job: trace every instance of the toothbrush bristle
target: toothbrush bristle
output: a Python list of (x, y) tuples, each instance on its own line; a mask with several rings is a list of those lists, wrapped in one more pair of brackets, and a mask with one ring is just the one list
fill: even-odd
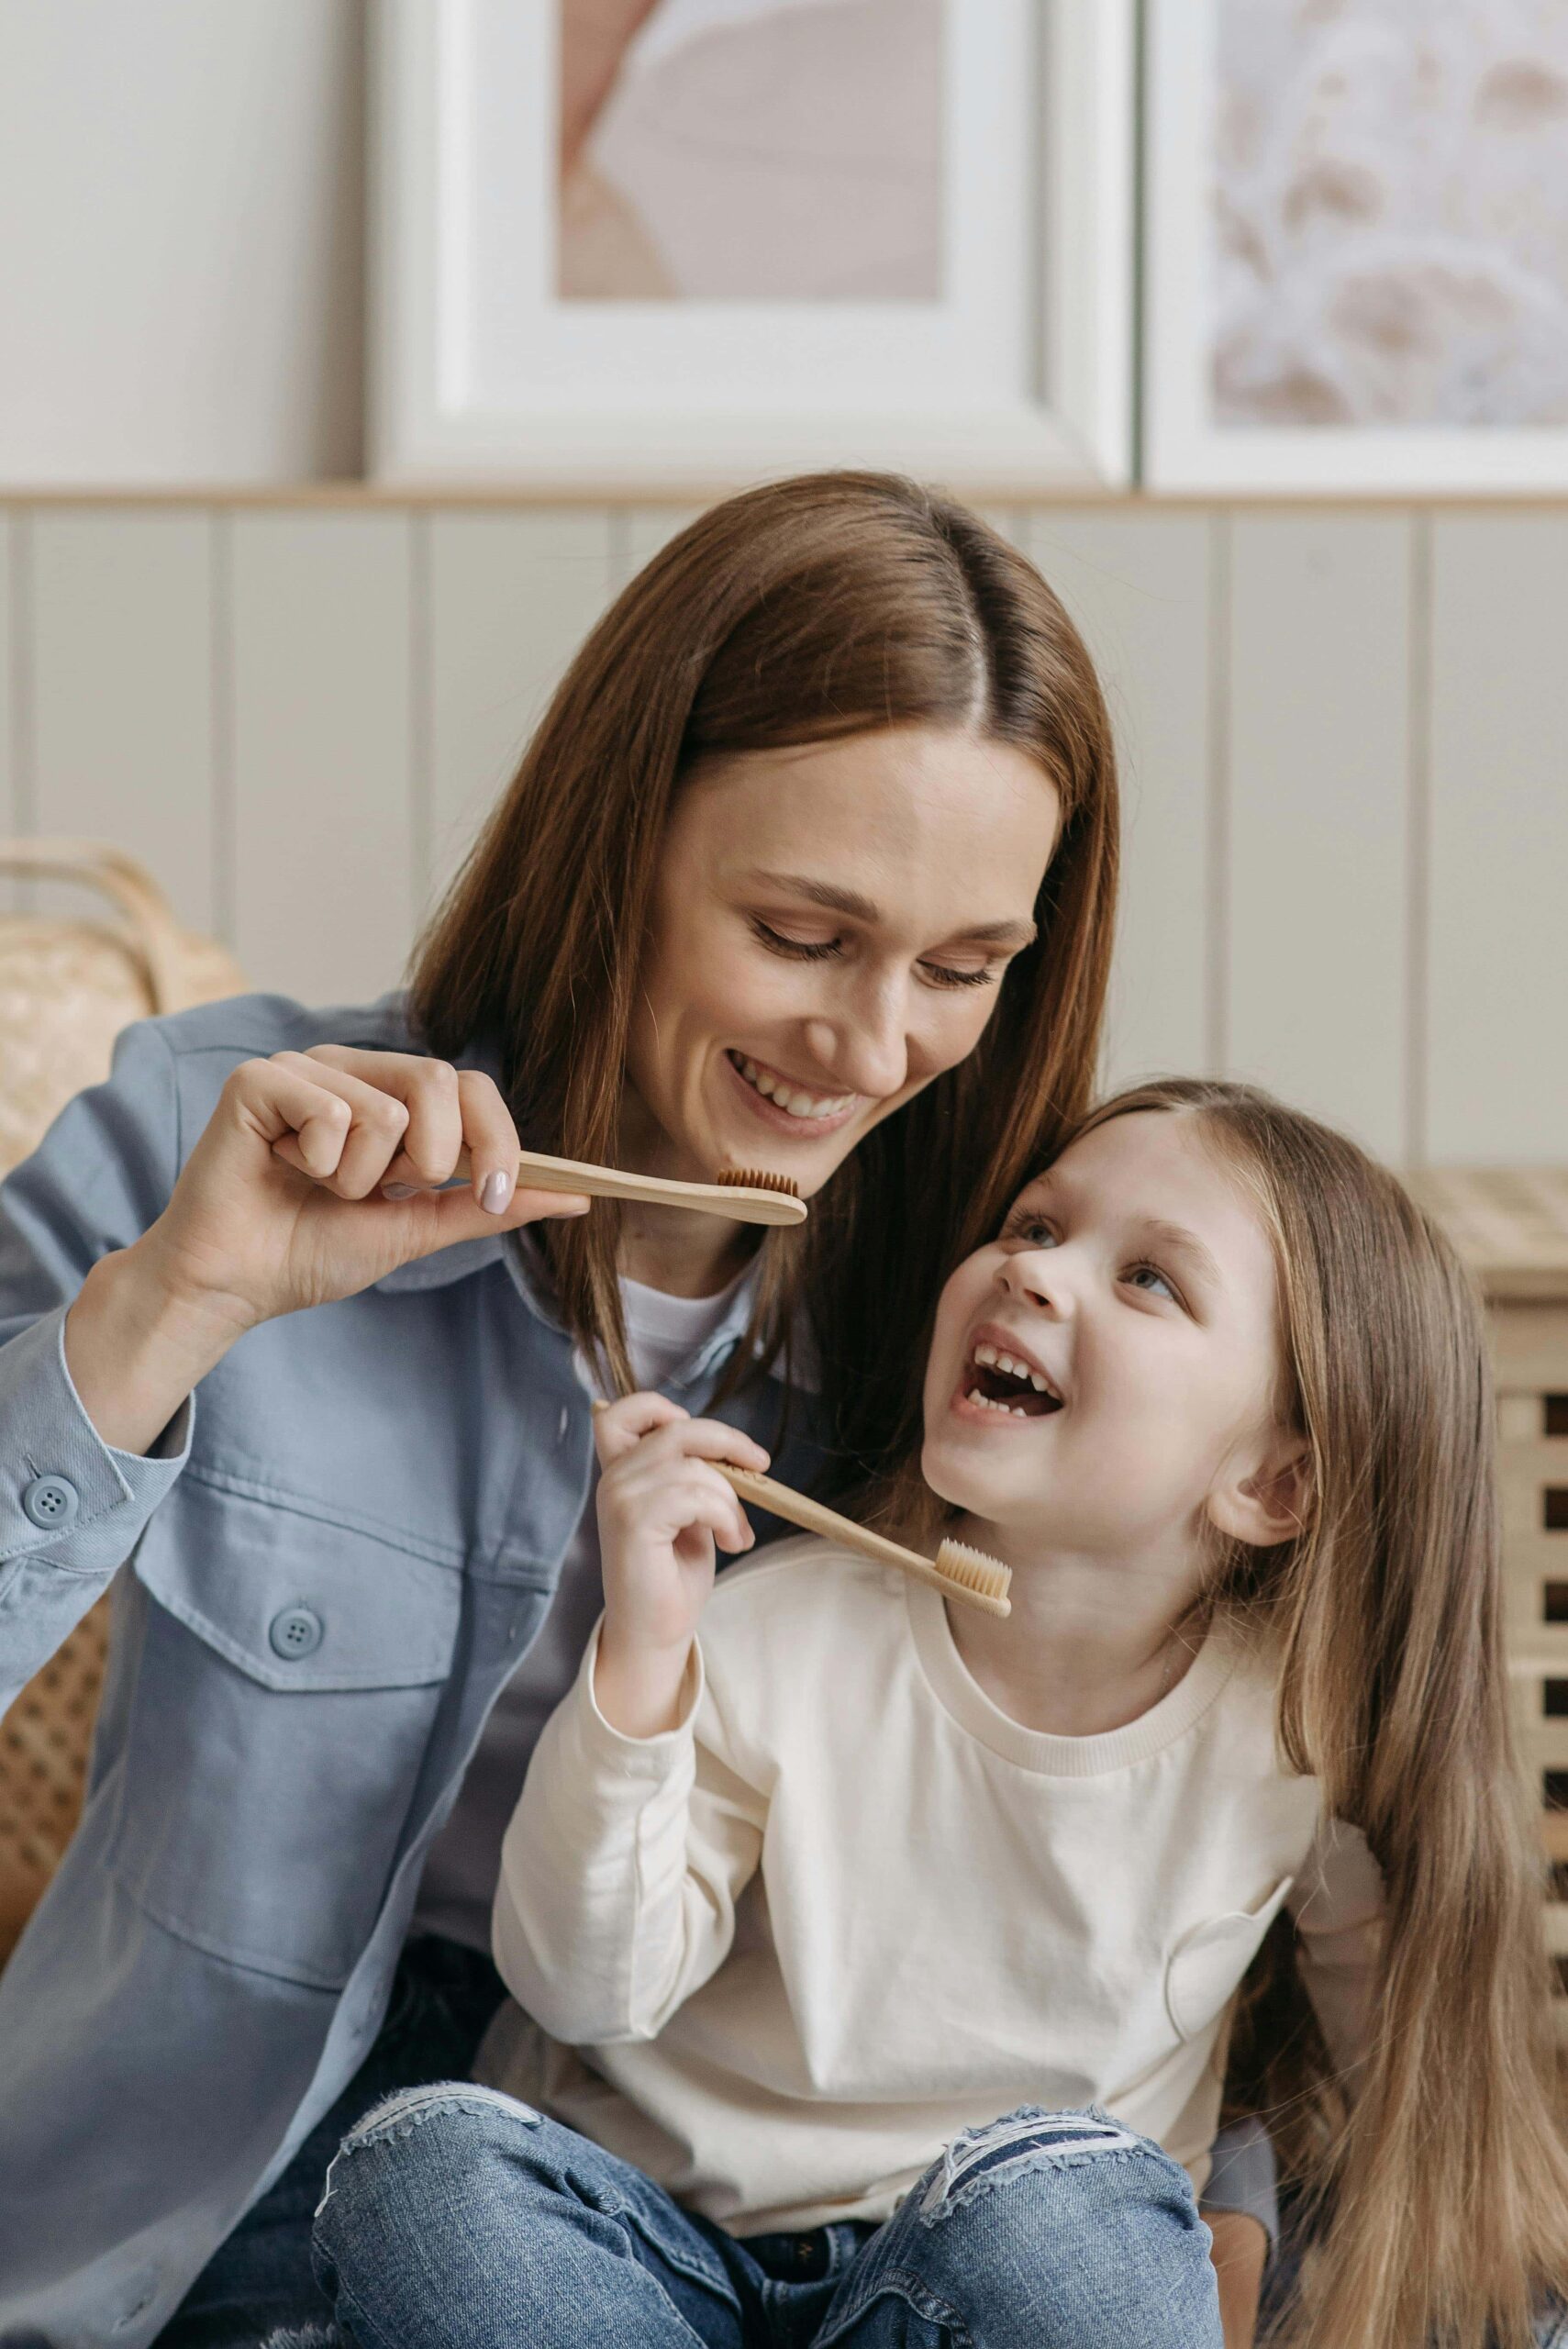
[(796, 1199), (800, 1195), (798, 1183), (795, 1178), (760, 1170), (726, 1168), (719, 1171), (715, 1179), (718, 1186), (773, 1191)]
[(1008, 1593), (1012, 1569), (987, 1554), (957, 1541), (944, 1540), (940, 1543), (934, 1563), (938, 1572), (955, 1584), (999, 1605), (999, 1611), (1009, 1611)]

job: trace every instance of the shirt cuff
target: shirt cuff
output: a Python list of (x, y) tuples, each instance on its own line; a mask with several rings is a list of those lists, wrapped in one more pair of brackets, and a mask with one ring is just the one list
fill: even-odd
[[(195, 1395), (186, 1397), (147, 1456), (107, 1445), (94, 1425), (70, 1376), (64, 1352), (64, 1326), (69, 1307), (62, 1304), (0, 1349), (0, 1415), (6, 1428), (6, 1463), (0, 1468), (0, 1561), (44, 1549), (73, 1571), (111, 1571), (125, 1560), (139, 1531), (189, 1460), (195, 1419)], [(61, 1479), (76, 1497), (68, 1516), (41, 1526), (27, 1514), (23, 1497), (38, 1479)]]
[(681, 1685), (679, 1718), (672, 1729), (646, 1738), (632, 1738), (611, 1724), (599, 1709), (595, 1689), (595, 1675), (604, 1620), (602, 1613), (590, 1636), (578, 1677), (580, 1732), (590, 1758), (623, 1776), (662, 1778), (686, 1755), (694, 1742), (695, 1720), (706, 1690), (706, 1675), (700, 1642), (695, 1637)]
[(1199, 2198), (1200, 2209), (1243, 2213), (1257, 2220), (1267, 2232), (1272, 2254), (1278, 2246), (1279, 2226), (1275, 2160), (1270, 2137), (1262, 2120), (1251, 2115), (1222, 2129), (1213, 2143), (1211, 2174)]

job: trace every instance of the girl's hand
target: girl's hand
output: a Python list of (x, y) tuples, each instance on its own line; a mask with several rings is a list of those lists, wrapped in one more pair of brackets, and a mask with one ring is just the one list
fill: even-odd
[[(491, 1077), (419, 1055), (325, 1045), (246, 1062), (232, 1072), (162, 1214), (135, 1247), (147, 1285), (241, 1330), (269, 1318), (358, 1293), (399, 1266), (455, 1242), (495, 1234), (540, 1218), (585, 1211), (577, 1197), (513, 1189), (520, 1146), (511, 1114)], [(472, 1184), (439, 1194), (465, 1144), (472, 1162)], [(487, 1179), (496, 1176), (490, 1198), (501, 1197), (498, 1213), (480, 1204)]]
[(770, 1455), (739, 1430), (712, 1419), (693, 1419), (681, 1408), (657, 1394), (637, 1394), (595, 1410), (595, 1439), (603, 1471), (596, 1498), (606, 1598), (594, 1693), (610, 1724), (631, 1737), (651, 1737), (675, 1726), (693, 1637), (713, 1587), (717, 1544), (735, 1553), (751, 1548), (755, 1539), (739, 1498), (711, 1461), (765, 1472)]

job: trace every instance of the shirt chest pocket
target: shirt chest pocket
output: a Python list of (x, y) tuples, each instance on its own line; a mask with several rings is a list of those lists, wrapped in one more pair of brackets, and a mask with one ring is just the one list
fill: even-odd
[(1168, 1957), (1165, 1972), (1165, 2004), (1170, 2022), (1184, 2040), (1193, 2039), (1215, 2021), (1240, 1983), (1296, 1878), (1290, 1875), (1278, 1880), (1256, 1907), (1220, 1913), (1195, 1925), (1179, 1939)]
[(131, 1682), (108, 1864), (121, 1885), (160, 1924), (215, 1955), (310, 1986), (337, 1987), (350, 1973), (382, 1904), (454, 1653), (462, 1607), (462, 1571), (396, 1549), (367, 1533), (217, 1490), (187, 1475), (150, 1520), (132, 1562), (136, 1586), (129, 1622)]

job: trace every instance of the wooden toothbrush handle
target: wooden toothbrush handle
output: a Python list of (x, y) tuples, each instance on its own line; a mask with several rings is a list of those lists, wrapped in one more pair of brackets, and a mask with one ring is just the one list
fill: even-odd
[[(516, 1177), (518, 1187), (658, 1205), (672, 1205), (735, 1220), (774, 1225), (794, 1225), (806, 1220), (806, 1208), (798, 1198), (784, 1192), (694, 1183), (632, 1173), (528, 1151), (520, 1152)], [(453, 1175), (466, 1177), (473, 1172), (467, 1148), (460, 1152)]]
[(893, 1566), (934, 1585), (947, 1594), (954, 1587), (949, 1578), (940, 1574), (929, 1560), (887, 1539), (764, 1475), (740, 1469), (721, 1461), (712, 1463), (740, 1497), (806, 1531), (856, 1550), (875, 1562)]

